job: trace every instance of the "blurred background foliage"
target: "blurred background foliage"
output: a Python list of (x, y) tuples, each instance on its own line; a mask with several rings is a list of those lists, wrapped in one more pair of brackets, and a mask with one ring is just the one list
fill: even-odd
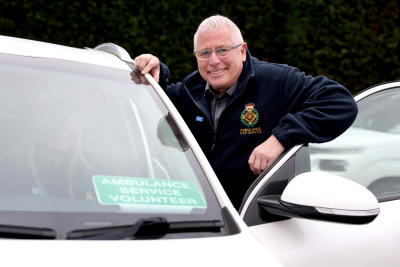
[(77, 47), (94, 47), (100, 43), (111, 42), (121, 45), (130, 53), (132, 58), (144, 53), (150, 53), (157, 56), (171, 68), (171, 82), (180, 81), (188, 74), (197, 69), (196, 61), (193, 55), (193, 36), (199, 24), (204, 18), (218, 13), (229, 17), (239, 26), (252, 54), (261, 60), (292, 65), (310, 75), (324, 75), (343, 84), (353, 93), (375, 84), (400, 78), (400, 37), (399, 0), (334, 0), (330, 1), (316, 0), (265, 0), (207, 1), (151, 0), (135, 1), (131, 0), (97, 1), (86, 0), (76, 1), (56, 1), (32, 0), (10, 1), (0, 0), (0, 34), (37, 40)]

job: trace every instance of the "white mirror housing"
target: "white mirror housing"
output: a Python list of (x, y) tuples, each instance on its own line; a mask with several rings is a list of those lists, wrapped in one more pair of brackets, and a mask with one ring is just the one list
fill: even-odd
[(287, 202), (300, 205), (334, 209), (345, 210), (365, 211), (379, 209), (379, 205), (377, 199), (369, 190), (355, 182), (348, 179), (324, 172), (319, 171), (317, 172), (309, 172), (301, 174), (294, 178), (286, 187), (281, 197), (281, 200)]
[(372, 221), (379, 215), (379, 204), (375, 196), (366, 188), (350, 180), (334, 175), (323, 172), (308, 172), (296, 176), (287, 186), (281, 196), (268, 196), (259, 198), (258, 203), (261, 210), (262, 216), (268, 216), (268, 213), (285, 217), (293, 217), (310, 219), (328, 221), (332, 221), (355, 224), (364, 224)]

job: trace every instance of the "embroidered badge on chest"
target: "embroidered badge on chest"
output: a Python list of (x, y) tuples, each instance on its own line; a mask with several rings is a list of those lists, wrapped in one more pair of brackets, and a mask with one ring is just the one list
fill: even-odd
[(248, 127), (252, 127), (257, 123), (259, 119), (259, 115), (256, 109), (254, 108), (255, 104), (253, 103), (249, 103), (245, 105), (245, 108), (241, 114), (241, 119), (242, 123)]

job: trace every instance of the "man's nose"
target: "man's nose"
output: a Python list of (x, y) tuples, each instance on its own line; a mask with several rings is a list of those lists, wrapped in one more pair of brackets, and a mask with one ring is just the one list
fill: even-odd
[(213, 51), (210, 56), (209, 63), (209, 64), (214, 65), (220, 63), (220, 59), (215, 51)]

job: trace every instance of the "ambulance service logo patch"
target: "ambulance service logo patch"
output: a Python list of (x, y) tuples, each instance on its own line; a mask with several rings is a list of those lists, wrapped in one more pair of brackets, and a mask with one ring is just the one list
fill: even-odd
[(245, 105), (245, 108), (241, 114), (241, 119), (242, 123), (248, 127), (252, 127), (257, 123), (259, 119), (259, 115), (256, 109), (254, 108), (255, 104), (253, 103), (249, 103)]

